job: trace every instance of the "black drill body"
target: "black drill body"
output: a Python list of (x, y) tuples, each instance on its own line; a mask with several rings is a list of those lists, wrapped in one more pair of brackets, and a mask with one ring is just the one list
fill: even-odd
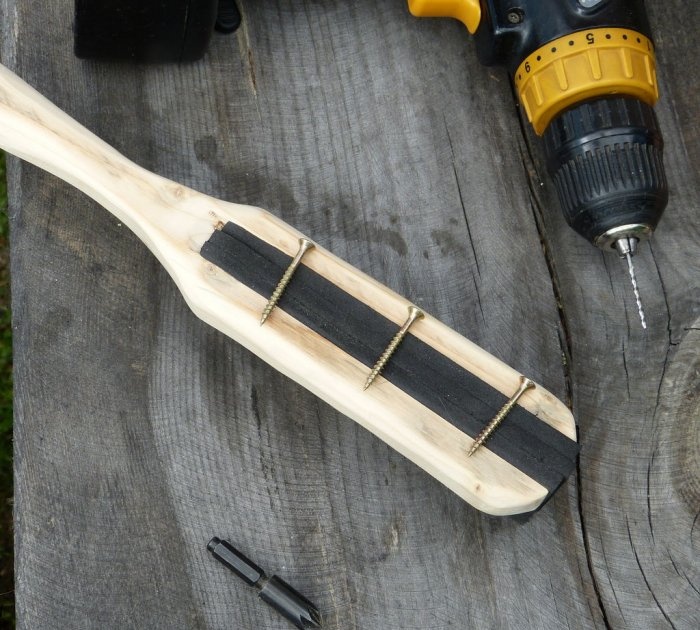
[[(608, 94), (573, 103), (553, 118), (544, 131), (543, 136), (548, 171), (554, 182), (566, 220), (579, 234), (603, 249), (620, 249), (619, 240), (625, 239), (633, 254), (639, 241), (649, 237), (656, 227), (668, 201), (668, 192), (662, 157), (663, 141), (652, 106), (634, 97), (614, 89)], [(481, 0), (482, 17), (475, 35), (477, 51), (480, 61), (487, 65), (504, 65), (513, 76), (527, 57), (550, 43), (577, 32), (588, 31), (586, 37), (592, 45), (597, 37), (606, 37), (604, 29), (627, 29), (651, 39), (651, 31), (642, 0), (602, 0), (593, 6), (584, 0)]]
[[(479, 59), (484, 65), (504, 65), (513, 74), (523, 59), (536, 50), (551, 41), (575, 32), (604, 27), (625, 28), (639, 32), (651, 39), (651, 31), (642, 0), (603, 0), (596, 6), (589, 8), (583, 6), (576, 0), (482, 0), (482, 18), (478, 29), (474, 35)], [(520, 21), (514, 21), (514, 15), (518, 15)]]

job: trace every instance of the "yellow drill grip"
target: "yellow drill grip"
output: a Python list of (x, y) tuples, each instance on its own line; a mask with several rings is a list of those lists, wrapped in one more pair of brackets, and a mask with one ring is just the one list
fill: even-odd
[(476, 31), (481, 20), (481, 8), (479, 0), (408, 0), (408, 5), (410, 13), (417, 17), (451, 17), (457, 19), (463, 23), (472, 35)]

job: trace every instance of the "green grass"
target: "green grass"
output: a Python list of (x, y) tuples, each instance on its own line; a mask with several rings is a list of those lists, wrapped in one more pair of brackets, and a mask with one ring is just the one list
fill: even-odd
[(4, 154), (0, 152), (0, 628), (14, 628), (14, 588), (13, 555), (12, 502), (13, 491), (12, 468), (12, 423), (13, 419), (12, 396), (12, 337), (10, 312), (9, 261), (8, 235), (9, 227), (7, 212), (7, 195)]

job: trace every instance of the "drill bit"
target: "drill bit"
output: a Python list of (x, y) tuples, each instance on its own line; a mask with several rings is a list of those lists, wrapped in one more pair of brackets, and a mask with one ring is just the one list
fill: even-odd
[(636, 238), (630, 237), (625, 237), (615, 241), (615, 247), (620, 256), (626, 258), (629, 273), (638, 310), (642, 326), (645, 330), (647, 328), (645, 316), (637, 283), (632, 257), (636, 251), (636, 247), (638, 242)]

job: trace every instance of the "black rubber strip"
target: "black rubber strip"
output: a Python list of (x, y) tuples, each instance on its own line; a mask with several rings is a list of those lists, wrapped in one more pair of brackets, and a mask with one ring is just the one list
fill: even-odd
[[(408, 333), (383, 371), (383, 377), (468, 435), (475, 436), (506, 402), (507, 397), (414, 336)], [(397, 325), (301, 263), (277, 306), (371, 369), (398, 329)], [(488, 448), (552, 492), (569, 476), (575, 465), (579, 445), (520, 406), (516, 406), (489, 440)], [(233, 223), (229, 223), (220, 231), (216, 231), (202, 248), (201, 255), (262, 296), (269, 297), (292, 258)]]

